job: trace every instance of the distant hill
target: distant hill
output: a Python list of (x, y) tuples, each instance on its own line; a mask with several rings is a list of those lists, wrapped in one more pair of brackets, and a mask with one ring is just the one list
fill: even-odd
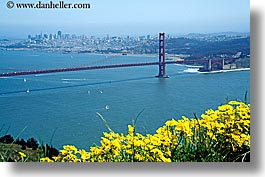
[[(176, 37), (167, 37), (165, 42), (166, 48), (166, 54), (180, 55), (189, 56), (184, 59), (195, 59), (219, 57), (230, 57), (240, 52), (242, 57), (250, 55), (250, 37), (248, 33), (243, 33), (223, 32), (225, 33), (201, 34), (193, 33)], [(130, 52), (142, 54), (151, 54), (158, 53), (158, 44), (157, 39), (152, 39), (154, 40), (148, 42), (140, 43), (134, 46), (126, 48)]]
[(182, 38), (171, 38), (166, 41), (166, 50), (168, 54), (182, 54), (189, 55), (191, 56), (187, 58), (189, 59), (199, 59), (205, 57), (214, 57), (222, 55), (226, 55), (229, 56), (234, 55), (239, 52), (241, 52), (243, 56), (249, 55), (250, 53), (250, 37), (241, 38), (228, 40), (217, 41), (203, 40), (193, 39), (181, 37)]

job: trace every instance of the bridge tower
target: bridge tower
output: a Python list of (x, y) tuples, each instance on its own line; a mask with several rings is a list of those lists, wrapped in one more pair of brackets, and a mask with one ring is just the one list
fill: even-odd
[(212, 71), (212, 59), (208, 59), (208, 71)]
[(165, 55), (165, 33), (159, 33), (159, 72), (157, 77), (161, 78), (165, 78), (167, 77), (166, 74), (166, 70)]
[(224, 70), (225, 60), (223, 57), (222, 62), (222, 70)]
[[(223, 70), (225, 65), (225, 59), (223, 58), (219, 59), (208, 59), (208, 63), (207, 66), (208, 71), (212, 71), (218, 69)], [(219, 65), (219, 68), (214, 68), (215, 63), (216, 64)]]

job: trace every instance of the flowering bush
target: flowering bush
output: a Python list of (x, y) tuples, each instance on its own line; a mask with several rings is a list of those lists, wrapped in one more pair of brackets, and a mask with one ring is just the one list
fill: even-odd
[(250, 105), (242, 102), (234, 101), (230, 101), (229, 103), (219, 106), (217, 110), (208, 109), (200, 118), (195, 117), (190, 119), (184, 116), (179, 120), (172, 119), (166, 122), (165, 125), (157, 129), (154, 135), (148, 134), (144, 135), (135, 132), (135, 127), (132, 125), (128, 125), (128, 134), (121, 134), (110, 131), (109, 133), (103, 132), (104, 135), (101, 139), (101, 145), (91, 147), (89, 152), (83, 149), (78, 149), (74, 146), (70, 145), (63, 146), (63, 148), (58, 156), (51, 159), (47, 157), (39, 160), (43, 162), (193, 162), (197, 161), (201, 162), (246, 161), (250, 161)]

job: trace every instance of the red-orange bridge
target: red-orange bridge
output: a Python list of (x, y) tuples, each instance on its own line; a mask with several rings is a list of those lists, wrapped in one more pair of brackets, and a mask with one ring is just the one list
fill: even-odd
[[(49, 69), (43, 70), (22, 71), (15, 72), (1, 73), (0, 76), (1, 77), (16, 76), (25, 75), (44, 74), (49, 73), (68, 72), (73, 71), (92, 70), (98, 69), (117, 68), (129, 67), (146, 66), (151, 65), (164, 66), (165, 68), (166, 64), (176, 64), (191, 65), (195, 63), (206, 63), (206, 66), (211, 60), (213, 64), (211, 66), (214, 64), (219, 63), (219, 65), (221, 64), (224, 59), (214, 59), (210, 60), (206, 59), (204, 60), (189, 60), (175, 61), (155, 62), (136, 63), (128, 64), (115, 64), (111, 65), (93, 66), (84, 66), (80, 67), (64, 68)], [(159, 68), (159, 73), (161, 72)], [(162, 77), (164, 76), (159, 76)]]

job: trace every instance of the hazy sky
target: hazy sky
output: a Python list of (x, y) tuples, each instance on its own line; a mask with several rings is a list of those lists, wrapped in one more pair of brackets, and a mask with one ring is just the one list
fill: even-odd
[[(5, 4), (10, 0), (0, 0), (0, 37), (25, 37), (29, 34), (36, 34), (41, 32), (46, 33), (55, 33), (60, 29), (64, 33), (94, 35), (137, 35), (156, 34), (160, 32), (165, 32), (169, 34), (190, 33), (207, 33), (233, 31), (236, 32), (250, 32), (250, 4), (249, 0), (64, 0), (65, 3), (90, 3), (91, 9), (15, 9), (8, 9)], [(16, 3), (38, 3), (39, 0), (12, 0)], [(42, 3), (47, 3), (51, 0), (43, 0)], [(53, 0), (54, 3), (58, 3), (60, 0)]]

